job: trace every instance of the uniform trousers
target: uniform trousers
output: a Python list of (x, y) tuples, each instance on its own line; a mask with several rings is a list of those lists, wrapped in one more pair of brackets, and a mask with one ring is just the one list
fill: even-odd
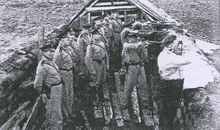
[(50, 99), (47, 100), (46, 108), (47, 110), (46, 119), (47, 125), (46, 129), (49, 130), (62, 130), (63, 116), (62, 117), (61, 106), (62, 93), (62, 89), (63, 87), (61, 83), (60, 85), (51, 87), (51, 92)]

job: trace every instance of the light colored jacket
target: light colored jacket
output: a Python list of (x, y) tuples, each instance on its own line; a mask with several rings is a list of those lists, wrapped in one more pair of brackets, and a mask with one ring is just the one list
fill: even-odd
[(147, 60), (147, 57), (148, 53), (146, 48), (138, 47), (136, 44), (138, 43), (127, 43), (127, 42), (123, 44), (123, 48), (122, 52), (123, 62), (125, 62), (129, 64), (133, 64), (140, 63), (145, 60)]
[(39, 62), (37, 67), (35, 81), (34, 80), (34, 85), (35, 89), (39, 90), (40, 91), (42, 90), (43, 82), (49, 87), (53, 84), (57, 84), (61, 82), (61, 75), (60, 75), (58, 66), (52, 61), (50, 61), (46, 58), (43, 56), (41, 61)]
[(164, 49), (159, 55), (158, 58), (158, 62), (159, 72), (162, 78), (166, 80), (170, 80), (183, 79), (182, 68), (182, 66), (186, 65), (190, 63), (185, 57), (178, 55), (177, 55), (174, 53), (168, 50), (168, 48)]
[(73, 68), (74, 64), (73, 60), (72, 59), (73, 56), (71, 50), (70, 52), (70, 48), (66, 47), (68, 48), (63, 48), (60, 46), (58, 46), (55, 52), (54, 57), (54, 61), (57, 65), (59, 68), (60, 69), (65, 69), (69, 70)]
[(107, 69), (109, 69), (109, 60), (108, 56), (105, 46), (106, 45), (102, 42), (98, 42), (100, 43), (93, 43), (88, 45), (87, 47), (86, 58), (85, 60), (89, 73), (93, 73), (94, 75), (96, 73), (92, 62), (95, 61), (103, 62), (103, 60), (106, 64)]

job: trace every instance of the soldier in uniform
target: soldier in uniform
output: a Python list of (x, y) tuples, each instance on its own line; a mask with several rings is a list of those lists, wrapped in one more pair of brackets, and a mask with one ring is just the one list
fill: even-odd
[(128, 102), (132, 91), (134, 86), (137, 86), (138, 94), (138, 96), (140, 100), (140, 107), (142, 111), (144, 121), (146, 126), (153, 126), (154, 124), (151, 110), (149, 109), (152, 105), (153, 104), (149, 104), (149, 95), (148, 91), (149, 87), (147, 83), (145, 74), (144, 65), (143, 61), (147, 59), (147, 54), (146, 49), (142, 49), (144, 48), (146, 44), (142, 42), (139, 41), (139, 37), (137, 36), (138, 32), (136, 31), (131, 31), (128, 35), (129, 39), (128, 42), (123, 44), (123, 49), (122, 54), (123, 60), (125, 63), (126, 68), (127, 66), (127, 71), (125, 79), (124, 88), (124, 92), (122, 104), (122, 111), (124, 116), (124, 120), (130, 121), (130, 117), (128, 113)]
[(82, 69), (80, 73), (78, 74), (83, 78), (85, 78), (87, 75), (87, 71), (85, 63), (84, 59), (85, 60), (86, 53), (86, 49), (88, 45), (91, 41), (92, 37), (91, 30), (91, 25), (89, 24), (84, 24), (83, 27), (83, 29), (77, 40), (77, 45), (80, 51), (81, 56), (83, 60), (82, 61)]
[(111, 59), (114, 61), (110, 61), (110, 66), (112, 66), (115, 72), (119, 70), (121, 67), (121, 54), (123, 46), (121, 42), (121, 33), (123, 29), (123, 26), (121, 20), (117, 17), (119, 16), (119, 12), (118, 11), (114, 11), (112, 15), (113, 18), (111, 19), (110, 23), (110, 27), (114, 32), (114, 44), (111, 49), (112, 49), (113, 54), (111, 55), (113, 55)]
[[(104, 31), (104, 35), (107, 39), (109, 48), (113, 48), (112, 47), (114, 43), (114, 33), (112, 29), (110, 29), (110, 26), (109, 19), (110, 21), (109, 17), (105, 17), (102, 23), (102, 26)], [(110, 53), (112, 53), (110, 49), (107, 51)]]
[(45, 93), (48, 94), (47, 99), (48, 97), (46, 104), (47, 113), (46, 116), (46, 126), (45, 124), (46, 129), (51, 130), (62, 130), (63, 117), (62, 114), (61, 109), (62, 89), (63, 88), (61, 74), (60, 74), (58, 66), (52, 61), (54, 53), (55, 50), (48, 45), (46, 45), (40, 47), (42, 51), (42, 58), (37, 67), (35, 80), (34, 85), (35, 89), (40, 93), (38, 94), (42, 94), (42, 97), (45, 97), (45, 94), (43, 94), (43, 89), (44, 91), (47, 87), (47, 90), (50, 90), (50, 93)]
[(99, 40), (101, 39), (100, 35), (95, 35), (94, 34), (92, 43), (88, 45), (87, 50), (86, 57), (85, 62), (86, 60), (86, 65), (88, 69), (92, 82), (90, 82), (90, 86), (96, 88), (100, 88), (98, 87), (102, 84), (100, 83), (105, 83), (106, 79), (106, 70), (110, 69), (109, 68), (108, 57), (106, 49), (104, 43)]
[(69, 46), (68, 46), (70, 50), (72, 57), (72, 59), (74, 63), (73, 65), (74, 65), (73, 73), (74, 79), (74, 86), (76, 87), (78, 86), (79, 78), (79, 73), (81, 69), (82, 71), (82, 62), (83, 60), (81, 55), (80, 52), (79, 48), (78, 48), (76, 40), (77, 40), (75, 36), (75, 32), (71, 30), (67, 33), (68, 36)]
[(101, 36), (99, 35), (93, 35), (93, 38), (92, 43), (87, 46), (87, 49), (85, 62), (89, 72), (91, 81), (90, 83), (92, 99), (94, 107), (94, 114), (95, 118), (98, 118), (103, 117), (102, 113), (96, 113), (96, 108), (100, 107), (100, 99), (103, 99), (103, 93), (102, 86), (106, 81), (106, 70), (108, 70), (109, 69), (108, 56), (105, 46), (103, 42), (101, 42)]
[(77, 57), (77, 55), (72, 55), (72, 53), (69, 47), (70, 45), (70, 41), (69, 43), (68, 38), (63, 38), (60, 42), (55, 52), (54, 59), (54, 61), (57, 65), (58, 66), (65, 85), (63, 86), (62, 95), (62, 108), (64, 120), (64, 123), (68, 124), (68, 123), (72, 122), (68, 119), (70, 119), (72, 113), (73, 101), (74, 97), (73, 84), (73, 71), (75, 60), (73, 57)]
[(95, 24), (95, 28), (92, 32), (93, 35), (100, 35), (101, 37), (101, 41), (105, 44), (107, 51), (109, 50), (109, 46), (107, 36), (106, 38), (105, 28), (103, 26), (102, 22), (99, 20), (97, 20)]
[(132, 29), (132, 25), (134, 22), (135, 21), (130, 18), (130, 20), (125, 22), (123, 26), (124, 28), (121, 33), (121, 41), (123, 45), (125, 42), (127, 42), (128, 38), (127, 40), (127, 36)]

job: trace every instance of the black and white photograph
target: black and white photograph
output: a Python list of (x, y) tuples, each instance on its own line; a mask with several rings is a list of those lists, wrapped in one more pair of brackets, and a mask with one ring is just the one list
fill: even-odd
[(220, 0), (215, 0), (0, 0), (0, 130), (220, 130)]

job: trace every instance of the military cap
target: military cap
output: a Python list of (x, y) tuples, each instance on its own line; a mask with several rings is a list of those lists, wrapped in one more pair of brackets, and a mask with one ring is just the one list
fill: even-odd
[(52, 48), (52, 45), (50, 41), (52, 40), (48, 41), (47, 42), (47, 43), (42, 46), (39, 46), (39, 49), (44, 50), (45, 49)]
[(82, 25), (85, 29), (86, 28), (91, 27), (91, 24), (87, 23)]
[(138, 31), (131, 31), (133, 30), (129, 31), (128, 36), (132, 37), (136, 37), (138, 35)]
[(115, 13), (119, 13), (119, 11), (118, 10), (114, 10), (111, 12)]

